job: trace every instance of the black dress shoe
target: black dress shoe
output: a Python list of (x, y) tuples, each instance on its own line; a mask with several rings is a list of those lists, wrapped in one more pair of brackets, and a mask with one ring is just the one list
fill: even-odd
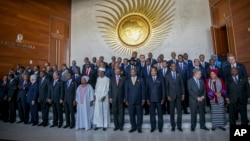
[(214, 127), (212, 127), (211, 130), (214, 131), (217, 129)]
[(106, 128), (103, 128), (103, 131), (106, 131)]
[(47, 127), (49, 125), (47, 124), (43, 124), (43, 127)]
[(185, 111), (184, 110), (184, 114), (189, 114), (189, 112)]
[(54, 124), (49, 127), (52, 128), (56, 126), (58, 126)]
[(70, 125), (66, 125), (62, 128), (68, 128), (69, 126)]
[(160, 134), (162, 131), (162, 129), (159, 129)]
[(191, 128), (191, 131), (194, 132), (195, 130), (195, 128)]
[(22, 123), (24, 121), (17, 121), (19, 122), (15, 122), (18, 123)]
[(95, 127), (94, 130), (98, 130), (100, 128)]
[(151, 132), (154, 132), (155, 130), (156, 129), (151, 129), (150, 133)]
[(70, 129), (73, 129), (74, 127), (75, 126), (70, 126)]
[(38, 126), (43, 126), (44, 124), (45, 123), (42, 123), (38, 124)]
[(131, 129), (130, 131), (129, 129), (129, 133), (131, 133), (135, 131), (135, 129)]
[(58, 125), (58, 128), (61, 128), (62, 126), (63, 125)]
[(120, 131), (123, 131), (123, 128), (120, 128)]
[(171, 131), (174, 132), (175, 130), (175, 128), (172, 128)]
[(208, 131), (210, 130), (206, 127), (204, 127), (200, 129), (202, 129)]
[(141, 129), (138, 129), (138, 133), (142, 133)]
[(33, 123), (32, 126), (35, 126), (39, 123)]
[(183, 130), (182, 128), (178, 128), (178, 129), (181, 133)]
[(222, 130), (225, 131), (227, 130), (223, 127), (218, 127)]
[(114, 128), (113, 131), (115, 131), (119, 129), (120, 128)]

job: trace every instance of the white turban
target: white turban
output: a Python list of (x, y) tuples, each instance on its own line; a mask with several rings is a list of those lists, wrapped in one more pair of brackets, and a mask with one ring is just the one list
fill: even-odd
[(105, 72), (105, 68), (100, 68), (97, 70), (104, 72)]
[(80, 79), (85, 79), (87, 83), (89, 81), (89, 77), (88, 76), (84, 76)]

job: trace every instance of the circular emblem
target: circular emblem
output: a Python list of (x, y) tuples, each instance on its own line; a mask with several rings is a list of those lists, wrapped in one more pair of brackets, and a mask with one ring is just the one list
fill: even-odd
[(145, 44), (149, 38), (151, 31), (150, 25), (148, 21), (144, 16), (137, 14), (132, 14), (134, 15), (129, 15), (122, 18), (118, 24), (118, 31), (117, 29), (119, 39), (122, 43), (128, 47), (138, 48)]

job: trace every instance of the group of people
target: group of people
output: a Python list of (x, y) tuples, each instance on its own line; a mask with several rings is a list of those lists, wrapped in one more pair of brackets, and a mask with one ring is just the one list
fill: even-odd
[[(91, 61), (86, 56), (82, 68), (76, 65), (76, 61), (72, 60), (72, 65), (68, 68), (66, 64), (62, 64), (60, 71), (57, 65), (51, 66), (47, 61), (43, 67), (34, 66), (33, 70), (28, 66), (25, 68), (18, 64), (16, 70), (10, 69), (8, 75), (5, 75), (0, 83), (0, 119), (5, 122), (16, 123), (16, 108), (17, 106), (19, 119), (18, 123), (31, 124), (34, 126), (49, 126), (48, 120), (49, 108), (52, 105), (53, 117), (53, 124), (49, 127), (56, 127), (61, 128), (63, 124), (63, 112), (65, 116), (66, 125), (62, 128), (91, 129), (97, 130), (101, 128), (105, 131), (110, 123), (110, 115), (112, 115), (115, 127), (114, 131), (119, 130), (123, 131), (124, 121), (124, 108), (128, 108), (131, 127), (130, 133), (135, 131), (142, 132), (143, 114), (150, 114), (151, 132), (154, 132), (157, 128), (161, 133), (164, 123), (163, 114), (170, 113), (171, 131), (175, 131), (176, 127), (179, 131), (182, 131), (182, 113), (189, 115), (188, 106), (190, 110), (191, 120), (191, 131), (195, 131), (197, 120), (197, 112), (200, 117), (200, 129), (209, 130), (205, 125), (205, 105), (209, 106), (211, 110), (212, 130), (218, 128), (225, 130), (226, 121), (225, 114), (225, 104), (229, 105), (230, 124), (235, 126), (239, 112), (241, 115), (241, 125), (248, 125), (247, 112), (247, 103), (250, 103), (250, 90), (246, 68), (243, 64), (237, 62), (234, 55), (228, 54), (226, 61), (221, 62), (216, 55), (211, 55), (209, 62), (205, 62), (205, 57), (203, 54), (199, 55), (199, 59), (189, 60), (187, 53), (181, 54), (176, 57), (176, 53), (172, 52), (169, 61), (165, 60), (163, 53), (154, 59), (152, 53), (149, 53), (147, 59), (145, 55), (141, 55), (137, 58), (137, 52), (133, 52), (130, 59), (118, 57), (113, 56), (109, 64), (104, 61), (104, 57), (100, 56), (98, 61), (94, 56)], [(42, 122), (39, 124), (38, 109), (41, 109), (42, 117)], [(177, 112), (177, 122), (175, 119), (175, 108)]]

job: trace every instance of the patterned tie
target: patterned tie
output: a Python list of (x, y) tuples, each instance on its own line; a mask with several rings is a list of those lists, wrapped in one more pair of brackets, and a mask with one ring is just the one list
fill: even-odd
[(236, 83), (237, 85), (238, 81), (238, 80), (236, 76), (233, 76), (235, 84)]

